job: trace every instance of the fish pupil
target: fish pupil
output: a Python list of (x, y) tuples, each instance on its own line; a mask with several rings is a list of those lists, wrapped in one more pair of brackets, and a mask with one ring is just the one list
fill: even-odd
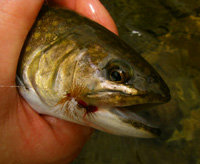
[(113, 71), (111, 74), (111, 80), (114, 81), (121, 81), (122, 79), (122, 78), (119, 72), (117, 71)]

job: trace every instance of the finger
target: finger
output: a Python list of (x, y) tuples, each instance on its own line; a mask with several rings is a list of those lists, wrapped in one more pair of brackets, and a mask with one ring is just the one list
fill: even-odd
[(88, 127), (83, 126), (73, 123), (62, 120), (48, 116), (42, 116), (48, 123), (52, 129), (57, 140), (63, 145), (64, 149), (60, 156), (64, 156), (67, 161), (71, 161), (74, 160), (81, 150), (86, 141), (88, 140), (93, 131), (93, 129)]
[(59, 4), (60, 6), (64, 6), (72, 10), (74, 10), (82, 15), (83, 15), (95, 21), (104, 26), (111, 31), (116, 34), (118, 34), (116, 26), (113, 20), (108, 12), (105, 8), (100, 2), (99, 0), (49, 0), (48, 2), (52, 4)]
[(25, 39), (43, 3), (43, 0), (1, 0), (0, 3), (0, 43), (1, 41), (0, 48), (0, 62), (1, 60), (0, 69), (0, 85), (12, 85), (15, 81), (16, 69), (19, 55)]

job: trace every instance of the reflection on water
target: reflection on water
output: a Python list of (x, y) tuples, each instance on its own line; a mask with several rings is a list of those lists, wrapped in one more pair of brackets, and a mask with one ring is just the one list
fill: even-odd
[(100, 0), (107, 8), (116, 22), (119, 30), (119, 36), (123, 39), (149, 61), (165, 80), (171, 90), (172, 100), (168, 103), (154, 108), (146, 113), (151, 119), (158, 123), (161, 128), (163, 133), (159, 138), (151, 139), (140, 139), (116, 136), (97, 131), (86, 145), (76, 161), (72, 164), (94, 164), (133, 164), (162, 164), (200, 164), (200, 72), (200, 1), (192, 0), (191, 1), (185, 0), (153, 0), (149, 1), (143, 0), (114, 0), (116, 1)]

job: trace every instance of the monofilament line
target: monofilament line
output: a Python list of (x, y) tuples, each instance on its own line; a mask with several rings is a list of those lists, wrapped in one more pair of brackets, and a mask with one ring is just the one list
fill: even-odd
[(14, 85), (8, 86), (4, 85), (0, 85), (0, 88), (15, 88), (24, 87), (22, 86), (18, 86)]

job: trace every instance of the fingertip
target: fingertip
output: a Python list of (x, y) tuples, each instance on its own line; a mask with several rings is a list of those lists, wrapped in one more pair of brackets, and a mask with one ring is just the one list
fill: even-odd
[(94, 21), (96, 21), (97, 22), (111, 31), (116, 34), (118, 34), (116, 26), (113, 19), (111, 17), (109, 13), (101, 3), (99, 0), (77, 0), (76, 3), (77, 1), (75, 8), (76, 11), (85, 16), (88, 17)]
[[(3, 84), (13, 83), (15, 80), (16, 70), (18, 58), (25, 39), (27, 34), (29, 31), (43, 3), (43, 0), (8, 0), (0, 0), (0, 36), (1, 40), (0, 51), (0, 57), (1, 61), (0, 70), (0, 83)], [(6, 69), (6, 74), (5, 72)]]
[(54, 5), (56, 4), (63, 7), (64, 6), (69, 9), (72, 10), (73, 10), (84, 16), (89, 18), (97, 22), (111, 31), (117, 35), (118, 35), (117, 27), (116, 26), (114, 21), (111, 17), (109, 13), (101, 3), (99, 0), (50, 0), (50, 3)]
[(91, 135), (93, 131), (93, 129), (92, 128), (76, 124), (71, 122), (65, 121), (60, 119), (44, 115), (46, 116), (42, 116), (47, 122), (50, 126), (53, 132), (56, 139), (60, 145), (62, 148), (63, 146), (62, 154), (64, 155), (60, 155), (66, 157), (68, 161), (73, 161), (78, 155), (82, 149), (85, 143), (87, 142)]

